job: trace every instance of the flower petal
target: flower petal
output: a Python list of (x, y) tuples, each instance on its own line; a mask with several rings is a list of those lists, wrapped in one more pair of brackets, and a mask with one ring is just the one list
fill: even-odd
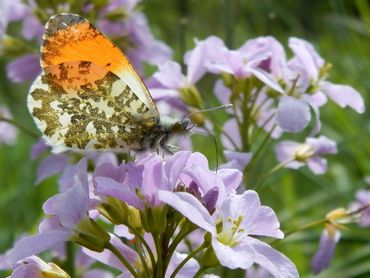
[(132, 206), (139, 209), (143, 209), (143, 205), (142, 201), (138, 198), (136, 194), (130, 190), (127, 186), (124, 186), (124, 184), (118, 182), (110, 178), (104, 177), (97, 177), (95, 178), (96, 186), (96, 192), (98, 195), (102, 195), (111, 196), (123, 201)]
[(284, 93), (284, 91), (281, 87), (277, 80), (270, 74), (263, 70), (258, 68), (250, 68), (249, 71), (261, 81), (269, 87), (282, 94)]
[(55, 231), (50, 231), (31, 236), (28, 236), (18, 241), (13, 248), (8, 252), (6, 260), (9, 264), (13, 264), (20, 260), (29, 256), (34, 255), (47, 250), (59, 243), (65, 241), (72, 236), (71, 232), (63, 231), (57, 230), (59, 231), (53, 230)]
[(214, 220), (205, 207), (201, 203), (201, 202), (192, 195), (188, 193), (182, 192), (172, 192), (160, 190), (158, 193), (158, 197), (162, 202), (166, 203), (178, 211), (192, 222), (207, 231), (211, 233), (216, 233)]
[(152, 76), (156, 79), (164, 86), (171, 89), (178, 89), (186, 86), (186, 83), (185, 76), (182, 74), (180, 65), (178, 63), (171, 61), (167, 61), (159, 67), (159, 71)]
[(68, 189), (62, 193), (57, 194), (50, 198), (44, 203), (43, 208), (46, 214), (58, 216), (60, 222), (65, 228), (71, 229), (80, 222), (83, 218), (87, 217), (87, 213), (89, 209), (89, 198), (88, 189), (83, 188), (82, 182), (76, 179), (73, 187)]
[(27, 81), (33, 80), (39, 75), (41, 71), (39, 59), (39, 55), (32, 54), (28, 54), (14, 60), (8, 64), (6, 68), (7, 70), (7, 74), (8, 78), (12, 80), (13, 82), (20, 83)]
[(299, 275), (296, 266), (284, 255), (278, 251), (274, 249), (269, 245), (263, 242), (253, 238), (248, 238), (248, 243), (254, 248), (255, 252), (254, 258), (254, 262), (258, 264), (270, 272), (274, 277), (281, 278), (295, 278), (299, 277)]
[(246, 244), (239, 244), (233, 247), (228, 246), (218, 241), (216, 236), (212, 236), (212, 246), (216, 256), (219, 261), (221, 265), (233, 269), (240, 268), (245, 269), (249, 268), (254, 262), (254, 255), (255, 251), (250, 245)]
[(309, 106), (305, 101), (299, 100), (289, 96), (283, 96), (280, 100), (278, 107), (277, 115), (276, 119), (279, 126), (284, 130), (289, 132), (296, 133), (302, 131), (308, 124), (311, 118), (311, 114), (310, 111)]
[(329, 82), (323, 82), (322, 87), (322, 91), (331, 99), (341, 107), (343, 108), (349, 106), (357, 112), (362, 114), (365, 110), (365, 106), (364, 101), (360, 93), (350, 86), (333, 84)]
[(330, 236), (327, 230), (325, 228), (320, 238), (319, 248), (313, 258), (311, 264), (314, 274), (317, 274), (329, 266), (337, 244), (340, 238), (340, 232), (336, 231), (334, 235)]
[(63, 154), (58, 154), (60, 155), (51, 155), (43, 160), (40, 164), (37, 170), (37, 177), (36, 184), (38, 184), (47, 178), (62, 171), (68, 164), (68, 160), (69, 160), (67, 156)]
[(307, 160), (307, 165), (313, 173), (317, 175), (324, 174), (327, 170), (327, 160), (323, 158), (319, 157), (312, 157)]
[[(177, 274), (176, 277), (181, 278), (194, 277), (199, 268), (200, 267), (198, 262), (193, 258), (191, 258), (181, 269)], [(173, 272), (177, 267), (187, 256), (187, 254), (183, 254), (176, 252), (175, 252), (171, 258), (171, 259), (168, 266), (165, 277), (169, 278)]]
[[(127, 269), (120, 260), (109, 250), (105, 249), (101, 252), (96, 252), (91, 250), (84, 247), (82, 250), (87, 255), (107, 265), (115, 268), (121, 271), (125, 271)], [(128, 246), (123, 243), (119, 238), (111, 234), (110, 235), (110, 242), (122, 255), (131, 265), (135, 265), (139, 259), (139, 258), (136, 252)]]

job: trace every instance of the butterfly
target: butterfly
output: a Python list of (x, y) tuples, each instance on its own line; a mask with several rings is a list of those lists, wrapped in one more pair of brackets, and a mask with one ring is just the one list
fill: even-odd
[(47, 144), (51, 146), (54, 153), (58, 153), (69, 150), (82, 151), (94, 151), (99, 150), (120, 151), (124, 149), (143, 150), (161, 147), (166, 150), (170, 150), (167, 143), (172, 135), (186, 133), (190, 128), (188, 119), (178, 120), (160, 117), (158, 110), (147, 88), (127, 58), (120, 49), (91, 24), (88, 20), (77, 14), (62, 13), (52, 16), (46, 24), (41, 49), (41, 64), (42, 72), (32, 84), (27, 100), (28, 108), (37, 126), (41, 131)]

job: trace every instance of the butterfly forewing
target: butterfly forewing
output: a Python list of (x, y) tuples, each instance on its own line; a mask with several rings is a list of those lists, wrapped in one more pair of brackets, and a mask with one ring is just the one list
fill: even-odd
[(124, 55), (118, 48), (81, 16), (69, 14), (60, 14), (51, 18), (46, 26), (43, 45), (41, 49), (42, 56), (41, 61), (43, 72), (34, 82), (31, 88), (28, 99), (28, 107), (38, 126), (43, 132), (46, 140), (56, 153), (66, 149), (95, 150), (99, 149), (120, 150), (127, 147), (134, 148), (140, 148), (140, 139), (144, 138), (144, 133), (159, 122), (159, 114), (145, 86)]

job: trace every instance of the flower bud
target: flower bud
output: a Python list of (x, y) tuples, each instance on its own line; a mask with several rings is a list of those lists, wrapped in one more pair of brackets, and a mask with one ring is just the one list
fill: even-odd
[(30, 48), (25, 41), (6, 35), (5, 35), (0, 43), (0, 55), (3, 56), (10, 56), (15, 57), (23, 55), (30, 52)]
[(105, 248), (110, 239), (110, 235), (96, 223), (93, 219), (89, 218), (84, 218), (77, 226), (74, 230), (75, 235), (69, 239), (91, 250), (98, 252), (102, 252)]
[(99, 212), (103, 215), (111, 222), (114, 224), (122, 224), (127, 223), (129, 210), (128, 205), (120, 200), (117, 199), (112, 197), (106, 197), (99, 207)]
[(167, 208), (165, 207), (159, 206), (161, 207), (149, 207), (144, 210), (145, 211), (140, 211), (140, 214), (142, 225), (145, 231), (149, 233), (161, 233), (166, 229), (167, 221)]
[(200, 259), (199, 261), (202, 266), (213, 267), (215, 267), (219, 265), (218, 259), (217, 258), (211, 245), (210, 247), (208, 247), (203, 255)]
[(183, 101), (188, 105), (192, 107), (201, 108), (202, 108), (203, 104), (203, 102), (202, 100), (199, 92), (195, 86), (190, 86), (192, 87), (182, 88), (180, 91), (180, 96)]

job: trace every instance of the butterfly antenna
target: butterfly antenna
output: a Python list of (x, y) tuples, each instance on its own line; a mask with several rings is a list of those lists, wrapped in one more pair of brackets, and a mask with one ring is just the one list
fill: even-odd
[(214, 134), (210, 132), (205, 131), (201, 131), (197, 130), (198, 131), (193, 131), (193, 133), (198, 134), (211, 136), (213, 138), (215, 147), (216, 161), (216, 172), (217, 174), (219, 164), (218, 157), (218, 147), (217, 140), (215, 134)]
[(184, 119), (189, 118), (196, 114), (203, 113), (211, 111), (225, 109), (225, 110), (230, 108), (234, 105), (232, 104), (226, 104), (218, 106), (205, 109), (193, 112), (194, 113), (191, 113), (184, 117)]

